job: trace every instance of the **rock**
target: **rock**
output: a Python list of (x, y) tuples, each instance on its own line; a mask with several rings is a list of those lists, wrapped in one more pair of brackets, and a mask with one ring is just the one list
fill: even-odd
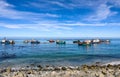
[(113, 65), (109, 64), (108, 63), (107, 67), (111, 67)]
[(61, 67), (55, 67), (54, 70), (57, 71), (61, 70)]
[(73, 70), (78, 70), (80, 68), (78, 67), (69, 66), (68, 69)]
[(119, 74), (114, 77), (120, 77), (120, 74)]
[[(81, 68), (80, 66), (78, 67), (69, 66), (69, 67), (64, 66), (62, 67), (58, 66), (58, 67), (49, 66), (43, 67), (41, 65), (37, 65), (37, 68), (36, 67), (32, 69), (29, 69), (31, 66), (27, 69), (26, 70), (20, 69), (16, 71), (15, 70), (14, 72), (12, 67), (12, 71), (10, 67), (9, 66), (6, 70), (5, 68), (5, 72), (1, 72), (4, 70), (2, 69), (0, 69), (0, 77), (120, 77), (120, 72), (119, 68), (120, 66), (116, 65), (117, 66), (113, 65), (102, 66), (96, 65), (98, 66), (94, 65), (89, 66), (87, 65), (83, 65)], [(38, 69), (38, 68), (43, 70), (39, 71)], [(112, 68), (114, 69), (111, 69)]]
[(90, 68), (91, 70), (95, 70), (97, 67), (97, 65), (92, 65), (87, 68)]
[(5, 77), (1, 75), (0, 75), (0, 77)]
[(114, 74), (115, 71), (112, 69), (108, 69), (108, 72), (112, 74)]
[(95, 72), (95, 77), (99, 77), (99, 74)]
[(86, 65), (82, 65), (82, 68), (89, 67)]
[(34, 74), (33, 70), (29, 70), (28, 72), (27, 70), (27, 74)]
[(100, 62), (97, 62), (94, 64), (99, 65), (100, 65)]
[(88, 66), (86, 65), (82, 65), (81, 70), (86, 71), (88, 71)]
[(102, 68), (102, 74), (106, 75), (107, 71), (105, 68)]
[(28, 68), (29, 68), (29, 66), (25, 66)]
[(92, 71), (89, 75), (89, 77), (94, 77), (95, 75), (94, 71), (93, 73)]
[(7, 73), (9, 74), (11, 72), (11, 68), (9, 66), (6, 70)]
[(86, 73), (89, 71), (88, 68), (88, 66), (84, 66), (80, 69)]
[(50, 67), (50, 65), (46, 65), (46, 67)]
[(57, 72), (53, 71), (52, 70), (51, 75), (55, 75), (56, 73)]
[(107, 68), (112, 69), (113, 69), (113, 65), (109, 64), (108, 63)]
[(115, 77), (120, 77), (120, 71), (116, 71), (118, 72), (115, 72), (114, 76), (115, 74)]
[(110, 74), (108, 75), (106, 76), (108, 77), (116, 77), (114, 75)]
[(2, 71), (4, 70), (0, 69), (0, 73), (4, 72)]
[(99, 76), (100, 77), (105, 77), (104, 74), (100, 73)]
[(44, 71), (53, 71), (55, 69), (52, 67), (47, 67), (42, 70)]
[(40, 65), (37, 65), (37, 66), (39, 69), (39, 71), (43, 69), (44, 68)]
[(76, 70), (81, 70), (81, 67), (77, 67)]
[(23, 72), (18, 72), (12, 77), (29, 77)]
[(61, 70), (67, 70), (67, 68), (66, 67), (62, 67)]
[(53, 71), (55, 69), (52, 67), (48, 67), (47, 68), (49, 71)]
[(76, 76), (72, 76), (72, 72), (71, 74), (67, 73), (66, 73), (62, 76), (65, 77), (74, 77)]

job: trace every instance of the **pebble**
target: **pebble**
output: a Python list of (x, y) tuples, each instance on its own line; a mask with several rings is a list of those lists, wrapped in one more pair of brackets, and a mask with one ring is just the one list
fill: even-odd
[(0, 69), (0, 77), (120, 77), (120, 68), (119, 70), (120, 65), (111, 65), (109, 64), (105, 66), (91, 65), (92, 66), (84, 65), (80, 67), (79, 66), (77, 67), (70, 66), (68, 67), (62, 66), (64, 67), (60, 66), (62, 67), (57, 67), (47, 66), (43, 68), (41, 65), (37, 65), (37, 69), (38, 68), (43, 70), (35, 70), (35, 68), (33, 69), (28, 69), (28, 68), (25, 70), (20, 69), (17, 71), (12, 71), (10, 67), (6, 68), (6, 70), (5, 71), (1, 71), (4, 69)]

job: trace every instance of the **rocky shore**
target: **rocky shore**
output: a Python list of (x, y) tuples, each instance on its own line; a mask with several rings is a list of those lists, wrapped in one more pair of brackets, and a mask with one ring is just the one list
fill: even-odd
[(74, 66), (76, 67), (70, 66), (56, 66), (58, 67), (54, 66), (49, 66), (47, 65), (43, 67), (44, 66), (39, 65), (35, 66), (34, 65), (23, 67), (25, 68), (20, 67), (22, 68), (15, 68), (11, 67), (3, 68), (0, 69), (0, 77), (120, 77), (120, 64), (116, 65), (112, 65), (108, 64), (109, 65), (90, 65)]

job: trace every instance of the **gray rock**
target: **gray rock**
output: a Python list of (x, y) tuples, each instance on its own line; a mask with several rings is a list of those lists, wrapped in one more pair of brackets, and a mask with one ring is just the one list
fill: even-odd
[(67, 70), (67, 68), (65, 67), (61, 67), (61, 70)]
[(5, 77), (1, 75), (0, 75), (0, 77)]

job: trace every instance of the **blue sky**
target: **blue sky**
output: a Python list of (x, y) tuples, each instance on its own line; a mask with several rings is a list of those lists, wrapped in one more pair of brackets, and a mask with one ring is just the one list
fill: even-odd
[(120, 37), (120, 0), (0, 0), (0, 36), (3, 37), (14, 37), (12, 36), (21, 37)]

